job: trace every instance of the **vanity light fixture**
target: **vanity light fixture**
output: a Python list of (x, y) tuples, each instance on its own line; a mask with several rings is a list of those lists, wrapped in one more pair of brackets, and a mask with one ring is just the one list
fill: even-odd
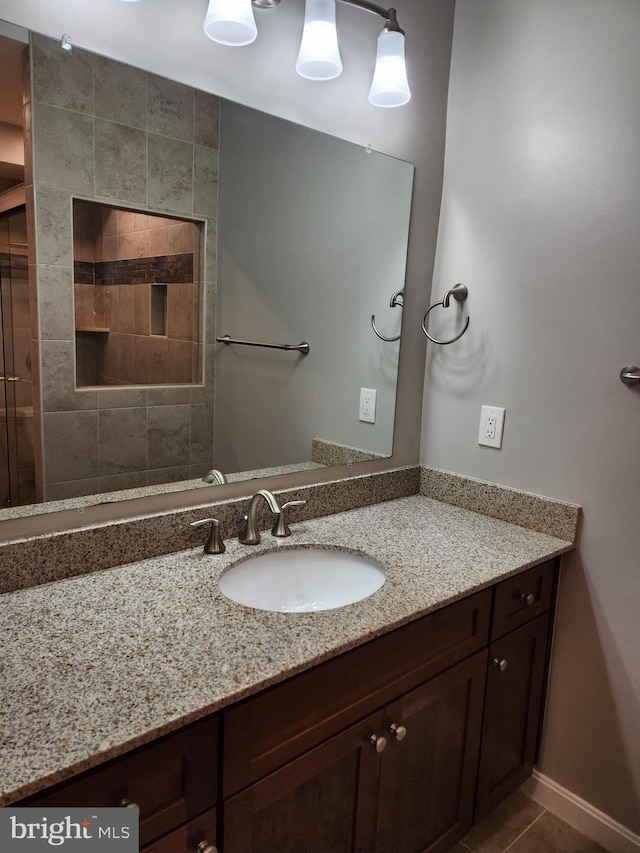
[(67, 52), (71, 52), (73, 48), (70, 35), (66, 33), (62, 35), (60, 45), (62, 49)]
[[(372, 105), (386, 108), (401, 106), (407, 103), (411, 97), (407, 77), (405, 59), (405, 34), (398, 24), (396, 10), (392, 8), (387, 9), (365, 0), (339, 0), (384, 18), (385, 24), (378, 37), (376, 62), (373, 79), (369, 94), (369, 101)], [(305, 0), (305, 14), (303, 34), (295, 69), (299, 75), (311, 80), (329, 80), (339, 76), (342, 71), (342, 63), (338, 46), (336, 24), (336, 0)], [(235, 46), (250, 44), (258, 34), (252, 7), (274, 8), (281, 0), (210, 0), (203, 28), (207, 36), (220, 44)]]

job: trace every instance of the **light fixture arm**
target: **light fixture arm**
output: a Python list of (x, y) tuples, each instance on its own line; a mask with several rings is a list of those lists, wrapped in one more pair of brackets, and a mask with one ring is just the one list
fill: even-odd
[[(367, 0), (340, 0), (340, 2), (360, 8), (382, 17), (385, 21), (385, 28), (389, 31), (399, 32), (404, 35), (404, 31), (400, 28), (397, 19), (396, 8), (391, 8), (387, 9)], [(251, 0), (253, 6), (262, 9), (266, 9), (273, 8), (279, 4), (281, 0)]]
[(389, 31), (399, 32), (404, 35), (405, 34), (398, 24), (396, 9), (392, 8), (386, 9), (376, 4), (369, 2), (369, 0), (340, 0), (340, 2), (360, 8), (380, 16), (385, 19), (385, 29)]

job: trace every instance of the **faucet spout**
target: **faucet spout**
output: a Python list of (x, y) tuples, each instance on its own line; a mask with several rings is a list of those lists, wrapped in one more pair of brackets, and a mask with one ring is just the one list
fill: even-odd
[(261, 540), (260, 533), (257, 527), (257, 509), (261, 499), (265, 500), (271, 510), (275, 514), (280, 515), (282, 511), (280, 506), (276, 498), (269, 490), (263, 489), (255, 493), (250, 501), (244, 526), (239, 536), (239, 541), (243, 544), (249, 545), (258, 544)]
[(227, 483), (226, 477), (222, 472), (217, 469), (212, 469), (202, 478), (202, 482), (209, 484), (215, 483), (221, 485)]

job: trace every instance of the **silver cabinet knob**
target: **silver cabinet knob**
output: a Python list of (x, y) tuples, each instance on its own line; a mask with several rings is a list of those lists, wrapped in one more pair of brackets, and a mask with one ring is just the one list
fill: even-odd
[(389, 729), (397, 741), (402, 741), (406, 737), (407, 731), (405, 726), (394, 723), (390, 725)]
[(202, 840), (198, 845), (196, 849), (196, 853), (217, 853), (217, 848), (209, 843), (207, 840)]
[(138, 804), (124, 797), (118, 804), (119, 807), (124, 808), (139, 808)]
[(500, 659), (496, 657), (492, 660), (493, 665), (501, 671), (505, 671), (508, 666), (508, 661), (505, 659)]
[(531, 593), (527, 594), (522, 593), (520, 597), (523, 603), (529, 606), (533, 605), (536, 600), (535, 595)]
[(383, 736), (378, 736), (374, 734), (370, 737), (370, 742), (374, 747), (377, 753), (382, 753), (387, 745), (387, 739)]

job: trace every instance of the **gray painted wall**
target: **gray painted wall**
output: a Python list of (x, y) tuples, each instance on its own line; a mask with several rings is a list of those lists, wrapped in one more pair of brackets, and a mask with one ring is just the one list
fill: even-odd
[[(624, 364), (640, 363), (640, 156), (638, 146), (640, 71), (640, 5), (622, 0), (538, 0), (534, 3), (457, 0), (447, 133), (445, 178), (433, 294), (441, 294), (456, 280), (469, 285), (470, 329), (456, 346), (428, 350), (422, 434), (422, 463), (579, 503), (585, 510), (579, 552), (564, 562), (541, 771), (635, 832), (640, 832), (640, 645), (638, 635), (640, 540), (640, 393), (622, 385), (617, 375)], [(503, 450), (477, 446), (480, 404), (507, 406)]]

